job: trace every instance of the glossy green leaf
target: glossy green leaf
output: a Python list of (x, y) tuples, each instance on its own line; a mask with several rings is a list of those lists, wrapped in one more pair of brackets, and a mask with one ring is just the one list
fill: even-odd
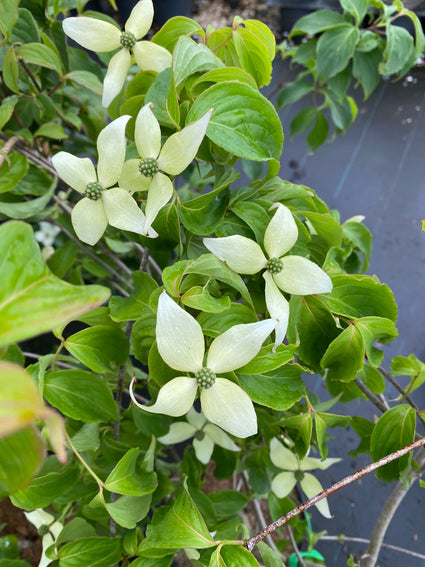
[(31, 11), (25, 8), (20, 7), (18, 10), (18, 19), (12, 31), (11, 38), (10, 38), (12, 42), (19, 42), (23, 44), (34, 42), (40, 42), (40, 35), (36, 21)]
[(258, 86), (261, 87), (269, 84), (271, 80), (272, 67), (270, 55), (267, 47), (259, 37), (251, 30), (240, 26), (233, 34), (233, 39), (236, 51), (241, 67), (247, 71), (255, 80)]
[(253, 310), (242, 304), (233, 302), (229, 309), (219, 314), (214, 314), (203, 312), (198, 315), (197, 320), (203, 329), (204, 334), (210, 337), (216, 337), (231, 327), (236, 324), (245, 324), (258, 321)]
[(425, 364), (417, 358), (414, 354), (410, 354), (408, 357), (398, 356), (393, 358), (391, 366), (391, 374), (394, 376), (409, 376), (411, 377), (409, 385), (405, 389), (407, 393), (413, 392), (425, 382)]
[(0, 498), (7, 496), (28, 484), (41, 466), (45, 457), (45, 442), (34, 427), (29, 427), (0, 440), (0, 453), (2, 457), (0, 461)]
[(204, 30), (197, 22), (192, 19), (181, 16), (170, 18), (153, 37), (152, 41), (157, 44), (163, 46), (171, 52), (181, 36), (190, 36), (196, 34), (204, 36)]
[(207, 288), (199, 286), (194, 286), (182, 295), (181, 300), (182, 304), (195, 309), (211, 313), (219, 313), (229, 308), (231, 304), (231, 299), (227, 296), (215, 297), (209, 293)]
[(19, 88), (18, 84), (19, 72), (18, 65), (16, 57), (15, 49), (13, 45), (11, 45), (6, 52), (4, 56), (2, 72), (3, 80), (7, 87), (12, 91), (19, 94)]
[(140, 452), (137, 448), (132, 448), (124, 455), (116, 465), (105, 481), (105, 488), (109, 491), (125, 495), (142, 496), (152, 493), (155, 489), (157, 485), (155, 473), (151, 472), (141, 471), (141, 466), (137, 464), (140, 456)]
[(327, 377), (329, 380), (350, 381), (355, 379), (358, 371), (362, 368), (364, 360), (365, 346), (364, 340), (361, 332), (354, 325), (350, 325), (337, 337), (330, 344), (321, 360), (322, 367), (327, 370)]
[(264, 238), (264, 234), (270, 220), (269, 216), (264, 207), (257, 203), (245, 201), (240, 201), (231, 206), (231, 211), (245, 222), (253, 232), (257, 241), (258, 242), (262, 242)]
[(318, 115), (318, 110), (314, 107), (306, 107), (296, 114), (292, 120), (290, 126), (290, 132), (291, 136), (302, 133), (310, 127), (314, 120)]
[(15, 106), (19, 99), (16, 95), (11, 95), (13, 96), (5, 97), (2, 101), (0, 108), (0, 131), (8, 121), (12, 115)]
[(49, 187), (42, 196), (30, 200), (24, 199), (21, 201), (7, 201), (0, 199), (0, 213), (4, 214), (11, 218), (22, 220), (29, 219), (34, 216), (45, 210), (46, 206), (50, 201), (56, 186), (56, 180), (53, 180)]
[(122, 496), (118, 498), (113, 502), (109, 503), (105, 503), (105, 507), (113, 520), (119, 525), (127, 529), (134, 529), (141, 520), (146, 517), (146, 516), (149, 511), (152, 498), (150, 494), (145, 496)]
[(272, 104), (256, 90), (245, 84), (230, 81), (216, 84), (209, 88), (200, 95), (191, 108), (187, 120), (188, 124), (200, 118), (212, 108), (214, 109), (207, 130), (207, 135), (214, 143), (237, 156), (258, 161), (274, 158), (278, 159), (281, 155), (283, 140), (282, 127), (278, 116)]
[(156, 512), (151, 523), (147, 529), (147, 539), (150, 546), (160, 548), (179, 548), (184, 547), (200, 549), (211, 547), (215, 543), (202, 516), (189, 493), (185, 482), (184, 486), (172, 507), (165, 512), (163, 511)]
[(65, 494), (67, 490), (71, 488), (77, 481), (77, 470), (73, 467), (68, 466), (59, 472), (51, 472), (36, 478), (24, 489), (18, 491), (11, 497), (13, 504), (28, 511), (38, 508), (44, 508), (51, 504), (60, 494)]
[(229, 81), (238, 81), (247, 84), (256, 90), (257, 84), (250, 74), (244, 70), (236, 67), (221, 67), (223, 68), (214, 69), (202, 74), (191, 84), (190, 88), (191, 94), (198, 95), (214, 83)]
[(295, 35), (304, 34), (312, 35), (335, 27), (345, 23), (344, 17), (338, 12), (330, 10), (315, 10), (315, 11), (299, 19), (294, 25), (291, 31), (290, 37)]
[(305, 387), (301, 377), (302, 373), (302, 368), (297, 365), (288, 365), (277, 371), (275, 375), (248, 375), (238, 374), (240, 385), (249, 395), (254, 402), (276, 410), (283, 411), (288, 409), (294, 405), (305, 393)]
[(76, 517), (64, 525), (63, 529), (60, 534), (56, 541), (57, 545), (78, 539), (86, 537), (96, 537), (96, 531), (94, 527), (88, 522), (84, 519), (80, 517)]
[(147, 364), (148, 360), (149, 351), (155, 339), (156, 316), (150, 307), (145, 307), (141, 315), (135, 322), (132, 329), (131, 340), (131, 344), (134, 355), (138, 360), (144, 364)]
[(123, 332), (119, 329), (108, 326), (98, 325), (82, 330), (69, 337), (65, 342), (65, 346), (71, 354), (86, 366), (95, 372), (102, 373), (112, 371), (126, 362), (129, 352), (129, 343)]
[(277, 553), (270, 548), (267, 544), (262, 541), (257, 544), (258, 551), (260, 551), (262, 560), (263, 560), (264, 567), (285, 567), (285, 566)]
[(354, 17), (356, 25), (360, 25), (362, 22), (366, 14), (368, 6), (368, 0), (340, 0), (341, 5), (344, 11), (348, 12), (350, 14)]
[[(410, 405), (400, 405), (392, 408), (384, 413), (377, 422), (372, 433), (370, 446), (371, 458), (376, 461), (408, 445), (414, 441), (415, 431), (415, 411)], [(397, 480), (410, 461), (411, 455), (408, 454), (376, 470), (377, 477), (386, 481)]]
[(375, 48), (374, 50), (366, 52), (359, 51), (358, 49), (355, 50), (353, 60), (353, 75), (360, 83), (366, 100), (368, 98), (378, 85), (380, 79), (380, 75), (378, 71), (378, 67), (382, 59), (382, 52), (380, 48)]
[(73, 71), (67, 74), (64, 78), (72, 81), (88, 89), (94, 93), (102, 96), (103, 86), (96, 75), (88, 71), (81, 70), (79, 71)]
[(14, 189), (27, 173), (28, 169), (28, 161), (26, 157), (21, 154), (12, 151), (8, 154), (8, 158), (3, 163), (0, 168), (0, 193), (4, 193)]
[(306, 139), (309, 148), (313, 152), (325, 142), (327, 138), (329, 130), (329, 126), (328, 122), (323, 113), (319, 111), (317, 114), (315, 123), (313, 127), (308, 134)]
[(257, 355), (249, 362), (244, 366), (237, 370), (238, 374), (259, 374), (271, 371), (281, 367), (294, 359), (294, 353), (296, 349), (296, 345), (284, 345), (282, 344), (277, 347), (275, 351), (273, 349), (274, 345), (269, 345), (262, 347)]
[(88, 565), (91, 567), (110, 567), (120, 561), (121, 557), (121, 543), (120, 538), (94, 537), (88, 537), (68, 543), (58, 551), (59, 563), (60, 567), (80, 567)]
[(0, 30), (4, 37), (3, 38), (1, 43), (7, 42), (14, 26), (18, 18), (18, 8), (19, 0), (3, 0), (0, 12)]
[(61, 140), (67, 138), (68, 136), (61, 125), (55, 122), (48, 122), (43, 124), (35, 131), (34, 136), (35, 137), (39, 136), (53, 139), (57, 140)]
[(240, 545), (228, 546), (218, 547), (211, 556), (209, 567), (259, 567), (259, 564), (253, 555), (246, 549)]
[(286, 84), (284, 88), (278, 94), (276, 103), (278, 110), (288, 105), (293, 104), (308, 94), (313, 92), (315, 90), (314, 85), (312, 82), (306, 79), (298, 77), (296, 80)]
[(387, 34), (386, 44), (383, 56), (384, 57), (382, 62), (379, 66), (379, 73), (382, 75), (390, 75), (395, 74), (401, 71), (405, 68), (408, 69), (415, 59), (415, 53), (413, 39), (409, 32), (400, 26), (388, 24), (386, 32)]
[(179, 86), (188, 77), (196, 72), (207, 71), (224, 66), (223, 62), (205, 45), (197, 43), (189, 37), (183, 35), (178, 41), (175, 47), (173, 55), (173, 69), (176, 86)]
[(106, 301), (110, 294), (109, 289), (99, 286), (75, 286), (60, 280), (51, 274), (43, 262), (38, 244), (35, 240), (30, 225), (17, 221), (11, 221), (0, 225), (0, 345), (22, 340), (50, 330), (64, 324)]
[(132, 274), (133, 276), (135, 289), (128, 298), (117, 296), (113, 296), (109, 302), (109, 306), (111, 317), (114, 321), (120, 322), (124, 321), (135, 320), (143, 313), (143, 309), (149, 306), (149, 300), (151, 295), (159, 286), (152, 277), (145, 272), (137, 271)]
[(117, 418), (117, 408), (110, 389), (105, 381), (99, 377), (91, 373), (79, 370), (59, 370), (46, 375), (44, 383), (44, 395), (48, 402), (55, 407), (62, 413), (67, 416), (84, 422), (93, 423), (112, 420)]
[(55, 71), (61, 76), (62, 70), (62, 64), (55, 51), (40, 43), (30, 43), (16, 47), (16, 55), (24, 60), (28, 64), (33, 64), (48, 68)]
[(355, 321), (356, 328), (359, 329), (363, 337), (367, 357), (370, 365), (377, 368), (381, 363), (383, 359), (383, 352), (373, 346), (375, 341), (379, 341), (385, 343), (392, 341), (398, 334), (397, 328), (391, 320), (378, 317), (365, 317)]
[[(348, 64), (354, 53), (355, 46), (360, 36), (359, 29), (349, 24), (342, 24), (323, 33), (317, 44), (317, 70), (319, 79), (323, 82), (328, 80), (344, 69)], [(337, 44), (338, 49), (334, 49)]]

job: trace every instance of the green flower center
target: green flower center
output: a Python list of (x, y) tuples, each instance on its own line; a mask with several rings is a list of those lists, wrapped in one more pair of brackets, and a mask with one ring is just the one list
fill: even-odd
[(92, 182), (87, 184), (85, 192), (84, 191), (84, 196), (90, 199), (95, 201), (99, 199), (100, 198), (103, 191), (103, 187), (97, 182)]
[(303, 480), (305, 475), (303, 471), (299, 470), (298, 470), (294, 472), (294, 475), (297, 481), (300, 482)]
[(205, 437), (205, 433), (201, 430), (195, 432), (194, 438), (198, 440), (198, 441), (202, 441)]
[(283, 268), (283, 264), (281, 260), (278, 258), (272, 258), (268, 261), (267, 266), (267, 270), (272, 274), (276, 274), (280, 272)]
[(134, 46), (136, 42), (136, 38), (133, 33), (126, 31), (125, 31), (121, 34), (120, 41), (121, 45), (125, 48), (130, 49)]
[(216, 377), (215, 373), (211, 370), (208, 368), (202, 368), (195, 376), (199, 387), (203, 389), (207, 389), (211, 387), (215, 383)]
[(45, 525), (41, 525), (38, 529), (38, 533), (40, 536), (41, 537), (48, 534), (49, 532), (49, 526)]
[(158, 167), (157, 160), (154, 158), (145, 158), (140, 160), (139, 165), (139, 170), (141, 174), (147, 177), (152, 177), (157, 173), (159, 169)]

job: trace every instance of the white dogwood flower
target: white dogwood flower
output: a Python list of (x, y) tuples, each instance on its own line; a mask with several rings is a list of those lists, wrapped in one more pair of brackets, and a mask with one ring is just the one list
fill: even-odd
[(207, 464), (210, 460), (215, 444), (227, 450), (236, 452), (241, 450), (231, 439), (227, 434), (214, 424), (208, 422), (202, 414), (197, 412), (194, 408), (190, 408), (186, 416), (187, 421), (177, 422), (171, 424), (169, 432), (157, 440), (164, 444), (173, 444), (180, 443), (194, 437), (193, 445), (197, 459), (203, 464)]
[[(71, 217), (74, 229), (79, 239), (84, 242), (93, 245), (101, 238), (108, 224), (120, 229), (138, 233), (145, 234), (145, 216), (131, 195), (125, 190), (114, 186), (118, 179), (124, 162), (126, 149), (125, 128), (130, 116), (125, 115), (118, 118), (105, 127), (100, 133), (97, 140), (98, 157), (97, 172), (90, 158), (80, 158), (62, 151), (52, 157), (52, 161), (59, 175), (70, 187), (83, 194), (84, 198), (77, 203), (73, 209)], [(158, 236), (153, 231), (148, 236)]]
[(135, 142), (141, 159), (133, 159), (125, 162), (119, 181), (119, 186), (131, 191), (148, 191), (145, 213), (146, 217), (146, 231), (150, 228), (159, 211), (170, 199), (173, 193), (173, 185), (167, 174), (174, 176), (184, 171), (194, 158), (204, 137), (212, 111), (208, 111), (203, 117), (170, 136), (161, 148), (161, 132), (159, 123), (152, 111), (152, 103), (147, 103), (138, 113), (135, 126)]
[(42, 539), (42, 555), (38, 567), (45, 567), (51, 563), (54, 559), (49, 559), (46, 555), (46, 551), (50, 546), (54, 544), (63, 529), (63, 525), (59, 522), (57, 522), (53, 516), (42, 509), (37, 509), (31, 512), (24, 512), (27, 519), (30, 522), (37, 528), (38, 532)]
[(110, 60), (104, 83), (102, 105), (107, 108), (112, 101), (120, 92), (125, 82), (131, 63), (131, 50), (139, 67), (143, 70), (151, 70), (159, 72), (171, 66), (172, 56), (165, 48), (149, 41), (138, 41), (147, 34), (151, 27), (153, 19), (153, 7), (152, 0), (140, 0), (134, 7), (126, 23), (124, 32), (110, 22), (85, 16), (67, 18), (63, 20), (63, 28), (66, 35), (85, 48), (97, 52), (108, 52), (123, 47)]
[[(273, 491), (278, 498), (283, 498), (289, 494), (299, 481), (302, 489), (309, 499), (320, 493), (323, 489), (320, 483), (312, 474), (305, 472), (315, 469), (325, 470), (335, 463), (342, 459), (336, 458), (328, 458), (323, 461), (317, 458), (306, 457), (300, 460), (292, 451), (285, 447), (275, 438), (270, 441), (270, 457), (272, 462), (275, 466), (284, 470), (273, 479), (271, 487)], [(319, 511), (325, 518), (331, 518), (327, 500), (324, 499), (315, 504)]]
[(187, 413), (194, 403), (199, 387), (202, 411), (206, 418), (226, 431), (240, 438), (248, 437), (257, 433), (257, 418), (252, 401), (240, 386), (228, 379), (217, 377), (217, 374), (230, 372), (248, 363), (259, 351), (265, 339), (274, 329), (276, 322), (270, 319), (248, 324), (235, 325), (214, 339), (209, 348), (205, 366), (204, 361), (205, 348), (203, 331), (199, 323), (188, 313), (181, 308), (164, 292), (159, 296), (156, 330), (156, 336), (158, 351), (167, 365), (176, 370), (192, 373), (194, 377), (180, 376), (171, 380), (160, 389), (156, 402), (151, 406), (142, 405), (137, 402), (130, 387), (133, 402), (146, 411), (178, 417)]
[(288, 208), (279, 202), (272, 207), (277, 209), (266, 229), (264, 237), (264, 248), (269, 258), (267, 258), (259, 244), (251, 239), (240, 235), (218, 238), (203, 238), (205, 247), (237, 273), (252, 275), (264, 269), (265, 289), (265, 300), (270, 316), (278, 321), (276, 328), (275, 349), (283, 340), (287, 330), (289, 315), (289, 303), (278, 289), (288, 293), (298, 295), (307, 295), (325, 293), (332, 291), (332, 283), (330, 278), (321, 268), (311, 261), (303, 257), (295, 255), (284, 256), (294, 245), (298, 237), (298, 229), (292, 214)]

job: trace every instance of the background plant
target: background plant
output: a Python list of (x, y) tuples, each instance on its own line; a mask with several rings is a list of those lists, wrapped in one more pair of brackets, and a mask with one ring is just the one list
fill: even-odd
[[(43, 560), (62, 566), (128, 564), (167, 567), (184, 552), (194, 566), (281, 565), (288, 553), (285, 538), (258, 544), (259, 559), (244, 540), (266, 526), (248, 526), (244, 510), (252, 508), (262, 524), (261, 500), (266, 501), (271, 518), (276, 520), (298, 504), (295, 493), (280, 499), (272, 492), (273, 480), (281, 473), (269, 453), (278, 438), (293, 454), (294, 462), (308, 463), (307, 452), (326, 460), (329, 429), (350, 425), (361, 439), (357, 452), (368, 452), (375, 461), (412, 443), (425, 414), (409, 397), (425, 380), (424, 364), (413, 355), (393, 359), (390, 374), (382, 368), (383, 352), (375, 345), (395, 339), (397, 308), (391, 290), (375, 276), (365, 275), (371, 251), (371, 234), (356, 217), (343, 223), (312, 190), (277, 177), (284, 133), (276, 111), (258, 89), (270, 82), (275, 48), (273, 35), (261, 21), (235, 19), (232, 27), (203, 30), (195, 21), (181, 17), (170, 19), (151, 40), (171, 55), (172, 65), (160, 71), (131, 66), (128, 81), (106, 109), (101, 106), (102, 82), (113, 52), (97, 54), (104, 66), (86, 52), (67, 43), (60, 20), (72, 8), (83, 14), (84, 3), (7, 1), (0, 16), (2, 72), (0, 117), (2, 146), (0, 178), (1, 249), (0, 344), (1, 496), (10, 495), (14, 505), (29, 512), (47, 508), (53, 523), (36, 527), (51, 537)], [(263, 336), (261, 348), (239, 367), (225, 368), (223, 378), (244, 391), (254, 405), (259, 433), (245, 437), (224, 437), (203, 423), (194, 439), (203, 441), (207, 426), (215, 444), (210, 463), (205, 464), (189, 442), (183, 449), (169, 444), (166, 436), (187, 423), (184, 418), (154, 415), (128, 404), (131, 377), (137, 377), (136, 401), (144, 405), (191, 366), (167, 365), (158, 346), (157, 315), (159, 297), (165, 292), (202, 330), (207, 347), (236, 325), (249, 325), (276, 316), (265, 299), (265, 281), (261, 274), (240, 274), (214, 256), (204, 244), (204, 237), (243, 236), (261, 246), (279, 203), (288, 209), (298, 231), (288, 255), (309, 259), (332, 278), (332, 293), (284, 296), (289, 302), (287, 341), (274, 349), (273, 337)], [(95, 156), (98, 137), (110, 120), (128, 118), (126, 163), (140, 158), (134, 141), (136, 118), (150, 102), (164, 142), (213, 111), (196, 159), (177, 179), (165, 168), (174, 190), (151, 224), (158, 238), (110, 227), (96, 246), (85, 245), (74, 235), (70, 214), (80, 197), (58, 177), (50, 158), (63, 150), (75, 156)], [(292, 33), (323, 34), (292, 49), (296, 60), (305, 44), (310, 51), (308, 70), (295, 80), (294, 93), (305, 81), (328, 94), (324, 97), (338, 130), (342, 130), (335, 121), (335, 105), (346, 109), (346, 90), (351, 73), (365, 88), (369, 76), (354, 68), (368, 37), (381, 56), (373, 62), (388, 74), (407, 72), (424, 40), (417, 24), (415, 40), (394, 29), (394, 17), (405, 12), (401, 4), (370, 3), (379, 12), (372, 29), (360, 28), (369, 5), (341, 2), (344, 14), (329, 12), (300, 20)], [(414, 461), (409, 453), (377, 470), (383, 481), (401, 480), (402, 491), (422, 474), (423, 456), (419, 450)], [(384, 414), (374, 423), (355, 415), (338, 415), (330, 412), (335, 402), (367, 397)], [(338, 64), (322, 51), (331, 31), (357, 38)], [(398, 375), (412, 376), (409, 388), (390, 407), (383, 397), (386, 382)], [(330, 396), (323, 401), (309, 389), (312, 373), (323, 373)], [(295, 547), (307, 533), (308, 519), (295, 517), (289, 525)], [(233, 479), (217, 492), (205, 492), (206, 475), (214, 460), (216, 480)], [(52, 330), (50, 346), (36, 353), (25, 340)], [(146, 211), (146, 194), (135, 190), (132, 198)], [(237, 183), (242, 167), (253, 179), (244, 187)], [(60, 234), (47, 233), (46, 221), (60, 228)], [(117, 24), (103, 15), (84, 12), (86, 16)], [(329, 24), (311, 30), (309, 23), (323, 20)], [(40, 251), (31, 226), (39, 230)], [(291, 471), (302, 483), (301, 470)], [(385, 25), (386, 38), (376, 34)], [(176, 333), (176, 347), (185, 338)], [(42, 514), (29, 516), (38, 524)], [(395, 51), (404, 62), (393, 62)], [(406, 48), (394, 50), (400, 40)]]

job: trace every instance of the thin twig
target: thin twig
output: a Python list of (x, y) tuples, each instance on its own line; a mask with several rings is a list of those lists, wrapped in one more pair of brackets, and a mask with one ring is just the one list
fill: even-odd
[(141, 261), (143, 259), (145, 254), (145, 250), (148, 250), (149, 254), (148, 257), (148, 261), (149, 263), (161, 278), (162, 278), (162, 270), (158, 264), (156, 262), (150, 255), (150, 251), (139, 244), (135, 242), (133, 242), (133, 246), (138, 250), (141, 257)]
[[(319, 540), (334, 541), (341, 543), (348, 542), (368, 544), (371, 542), (367, 538), (350, 537), (346, 537), (345, 535), (337, 536), (324, 535), (319, 537)], [(402, 553), (420, 559), (425, 560), (425, 555), (416, 552), (400, 547), (389, 544), (383, 543), (380, 547), (384, 548)]]
[[(61, 361), (56, 361), (56, 366), (58, 366), (63, 368), (75, 370), (79, 368), (77, 367)], [(32, 358), (38, 360), (40, 359), (42, 355), (25, 351), (21, 352), (25, 358)]]
[(265, 529), (255, 536), (244, 541), (245, 547), (250, 551), (262, 540), (268, 535), (272, 533), (278, 528), (286, 524), (291, 519), (299, 515), (306, 510), (337, 491), (379, 468), (397, 459), (411, 451), (421, 446), (425, 445), (425, 436), (417, 441), (375, 462), (370, 464), (353, 474), (346, 477), (324, 490), (314, 497), (303, 503), (292, 510), (287, 514), (271, 524)]
[(12, 136), (11, 138), (7, 140), (2, 148), (1, 147), (0, 154), (0, 167), (1, 167), (6, 159), (7, 159), (9, 164), (10, 164), (10, 162), (7, 157), (7, 155), (13, 147), (16, 142), (18, 142), (19, 138), (18, 136)]
[(42, 93), (42, 89), (34, 75), (22, 57), (18, 57), (18, 62), (20, 63), (24, 70), (27, 75), (36, 89), (38, 93)]
[(119, 258), (112, 252), (102, 243), (99, 243), (99, 247), (105, 255), (109, 257), (117, 266), (118, 267), (122, 269), (124, 273), (131, 277), (132, 277), (132, 272), (130, 268)]
[(384, 400), (379, 396), (375, 395), (357, 376), (353, 381), (357, 386), (376, 407), (383, 413), (390, 409), (388, 404), (384, 398)]
[(397, 381), (393, 378), (391, 374), (387, 372), (384, 368), (380, 367), (378, 369), (381, 373), (397, 390), (403, 397), (406, 401), (412, 407), (417, 411), (419, 411), (419, 408), (403, 388), (403, 387), (399, 385)]
[(296, 556), (298, 560), (300, 567), (306, 567), (306, 565), (301, 555), (296, 541), (294, 536), (293, 531), (290, 525), (286, 526), (288, 533), (289, 537)]

